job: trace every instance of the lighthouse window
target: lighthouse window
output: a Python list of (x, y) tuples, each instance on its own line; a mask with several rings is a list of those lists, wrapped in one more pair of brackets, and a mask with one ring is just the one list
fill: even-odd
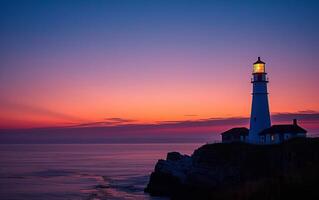
[(275, 140), (275, 135), (271, 135), (271, 141), (274, 142)]
[(264, 73), (265, 71), (265, 64), (261, 63), (256, 63), (255, 65), (254, 63), (253, 69), (253, 73)]

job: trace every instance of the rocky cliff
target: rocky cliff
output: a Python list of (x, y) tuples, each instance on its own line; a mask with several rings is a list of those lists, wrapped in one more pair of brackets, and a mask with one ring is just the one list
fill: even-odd
[(182, 155), (177, 152), (168, 153), (166, 160), (159, 160), (156, 165), (145, 191), (154, 196), (169, 196), (173, 199), (230, 199), (234, 200), (253, 199), (263, 200), (270, 199), (319, 199), (317, 191), (319, 188), (319, 138), (300, 138), (291, 140), (279, 145), (254, 145), (242, 143), (220, 144), (207, 144), (194, 151), (193, 156)]

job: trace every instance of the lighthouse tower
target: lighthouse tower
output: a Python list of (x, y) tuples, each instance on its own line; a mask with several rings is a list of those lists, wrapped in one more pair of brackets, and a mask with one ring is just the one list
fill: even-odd
[(267, 85), (268, 81), (267, 74), (265, 70), (265, 64), (258, 56), (258, 60), (253, 64), (253, 70), (251, 83), (253, 84), (252, 101), (251, 113), (250, 122), (250, 128), (248, 138), (249, 142), (257, 144), (260, 143), (259, 133), (265, 129), (270, 127), (271, 125), (269, 108), (268, 99)]

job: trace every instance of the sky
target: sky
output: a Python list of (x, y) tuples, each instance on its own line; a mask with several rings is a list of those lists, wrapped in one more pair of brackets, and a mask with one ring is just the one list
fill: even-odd
[(0, 129), (17, 129), (50, 127), (99, 126), (136, 124), (140, 125), (210, 121), (212, 119), (246, 119), (250, 113), (252, 87), (250, 82), (252, 67), (258, 56), (265, 62), (269, 80), (268, 88), (271, 113), (275, 116), (283, 113), (292, 115), (305, 114), (310, 117), (312, 125), (307, 127), (314, 128), (319, 120), (318, 114), (319, 108), (319, 68), (317, 61), (319, 54), (319, 2), (313, 1), (229, 0), (225, 1), (203, 0), (157, 0), (133, 1), (129, 0), (53, 1), (30, 1), (0, 0)]

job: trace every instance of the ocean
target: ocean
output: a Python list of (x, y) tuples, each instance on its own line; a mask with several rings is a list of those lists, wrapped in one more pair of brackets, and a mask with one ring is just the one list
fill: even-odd
[(194, 150), (202, 145), (198, 143), (154, 143), (149, 143), (145, 144), (20, 144), (0, 145), (0, 199), (3, 200), (72, 200), (113, 200), (132, 199), (145, 200), (166, 199), (151, 197), (143, 191), (149, 179), (149, 175), (153, 170), (157, 160), (166, 157), (167, 152), (176, 151), (190, 155)]

